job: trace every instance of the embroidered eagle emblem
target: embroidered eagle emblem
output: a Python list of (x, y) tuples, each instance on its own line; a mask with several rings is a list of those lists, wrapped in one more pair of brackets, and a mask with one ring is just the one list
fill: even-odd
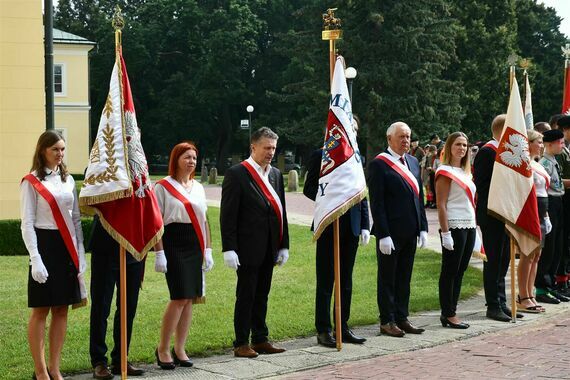
[(135, 115), (132, 111), (127, 111), (124, 113), (125, 119), (125, 128), (128, 151), (128, 162), (131, 173), (132, 179), (136, 184), (135, 195), (140, 198), (145, 196), (144, 190), (150, 187), (149, 180), (149, 176), (147, 163), (141, 143), (140, 139), (140, 135)]
[(505, 149), (500, 155), (501, 159), (507, 166), (519, 168), (524, 164), (527, 166), (530, 165), (530, 160), (528, 148), (528, 142), (526, 138), (521, 134), (511, 134), (508, 138), (508, 142), (506, 141), (502, 144)]

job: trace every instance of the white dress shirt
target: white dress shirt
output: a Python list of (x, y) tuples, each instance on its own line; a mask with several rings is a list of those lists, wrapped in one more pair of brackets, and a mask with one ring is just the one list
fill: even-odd
[(246, 161), (253, 166), (253, 167), (267, 184), (269, 183), (268, 180), (269, 173), (271, 169), (271, 165), (267, 165), (265, 169), (265, 170), (258, 164), (256, 163), (254, 159), (250, 156)]
[[(42, 196), (37, 193), (32, 184), (28, 180), (23, 180), (20, 186), (21, 204), (21, 226), (22, 236), (27, 249), (31, 257), (39, 254), (37, 243), (37, 239), (34, 228), (52, 230), (57, 230), (58, 228), (49, 204)], [(46, 168), (47, 175), (42, 183), (50, 192), (54, 197), (59, 205), (62, 213), (67, 211), (72, 219), (75, 229), (71, 233), (75, 232), (79, 252), (84, 252), (83, 243), (83, 239), (77, 193), (75, 187), (75, 182), (71, 175), (68, 175), (65, 182), (62, 182), (59, 171), (52, 171)], [(36, 172), (31, 173), (37, 177)]]
[(404, 163), (405, 166), (408, 167), (407, 161), (405, 158), (405, 153), (404, 155), (400, 155), (395, 152), (391, 147), (387, 147), (389, 148), (387, 149), (389, 153), (389, 154), (396, 158), (401, 164), (401, 159), (403, 159)]
[[(190, 218), (183, 204), (161, 185), (157, 183), (154, 188), (158, 204), (162, 214), (164, 225), (167, 225), (173, 223), (191, 223)], [(187, 198), (191, 203), (194, 211), (197, 215), (203, 215), (203, 219), (206, 219), (207, 206), (205, 192), (203, 186), (193, 178), (192, 180), (192, 186), (189, 190), (180, 185), (177, 189), (184, 189), (183, 196)]]

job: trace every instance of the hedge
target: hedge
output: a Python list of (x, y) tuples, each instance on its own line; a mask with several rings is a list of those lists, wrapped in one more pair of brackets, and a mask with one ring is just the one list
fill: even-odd
[[(0, 220), (0, 256), (5, 256), (28, 255), (28, 254), (23, 241), (20, 226), (22, 221), (18, 220)], [(83, 234), (86, 240), (90, 237), (92, 223), (93, 222), (92, 218), (82, 218), (82, 224)]]

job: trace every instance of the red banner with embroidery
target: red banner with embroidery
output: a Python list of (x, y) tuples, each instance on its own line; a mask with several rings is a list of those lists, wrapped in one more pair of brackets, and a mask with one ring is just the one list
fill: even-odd
[(55, 198), (47, 188), (32, 174), (28, 174), (21, 180), (26, 180), (30, 182), (36, 191), (46, 200), (50, 207), (55, 221), (69, 254), (78, 272), (79, 272), (79, 265), (77, 248), (75, 246), (71, 233), (66, 223), (63, 215)]

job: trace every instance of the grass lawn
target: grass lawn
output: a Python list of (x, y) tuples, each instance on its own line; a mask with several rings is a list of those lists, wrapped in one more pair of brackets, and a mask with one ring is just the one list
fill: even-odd
[[(275, 269), (269, 303), (268, 322), (271, 339), (277, 340), (314, 334), (315, 250), (308, 227), (290, 225), (291, 242), (290, 259), (284, 267)], [(231, 346), (233, 337), (233, 310), (236, 278), (235, 273), (223, 265), (218, 221), (220, 210), (210, 207), (209, 216), (212, 226), (215, 267), (207, 276), (207, 303), (195, 306), (193, 323), (186, 348), (192, 356), (200, 356), (223, 352)], [(2, 313), (0, 320), (0, 371), (3, 379), (17, 379), (28, 378), (32, 375), (33, 369), (26, 338), (29, 313), (27, 306), (27, 257), (0, 257), (0, 309)], [(164, 276), (154, 272), (154, 254), (151, 253), (147, 266), (143, 289), (140, 294), (139, 303), (133, 334), (129, 359), (135, 362), (153, 362), (155, 348), (158, 342), (161, 317), (169, 296)], [(353, 325), (371, 324), (379, 322), (376, 301), (376, 281), (377, 267), (373, 244), (359, 249), (355, 269), (351, 321)], [(432, 251), (418, 250), (412, 280), (411, 311), (439, 309), (437, 287), (440, 268), (440, 255)], [(62, 370), (68, 373), (90, 369), (89, 346), (89, 306), (76, 310), (70, 310), (67, 336), (63, 354)], [(467, 297), (473, 295), (480, 289), (482, 283), (481, 272), (470, 267), (464, 278), (462, 296)], [(109, 353), (112, 347), (111, 316), (107, 338)]]

